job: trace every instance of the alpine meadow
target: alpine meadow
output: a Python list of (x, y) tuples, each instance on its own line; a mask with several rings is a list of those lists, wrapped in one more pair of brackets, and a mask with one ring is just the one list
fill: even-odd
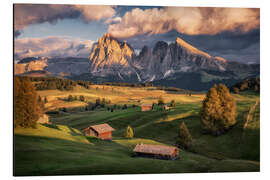
[(199, 173), (222, 172), (260, 172), (260, 8), (250, 8), (135, 6), (84, 5), (44, 4), (14, 4), (14, 94), (14, 142), (13, 155), (14, 159), (13, 170), (14, 176), (94, 175), (119, 174)]

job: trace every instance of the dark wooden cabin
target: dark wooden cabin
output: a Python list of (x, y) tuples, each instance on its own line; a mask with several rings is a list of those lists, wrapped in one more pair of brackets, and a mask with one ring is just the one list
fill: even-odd
[(85, 135), (88, 136), (93, 136), (103, 140), (111, 140), (112, 138), (112, 131), (116, 130), (110, 126), (110, 125), (106, 123), (104, 124), (94, 125), (89, 127), (85, 129)]
[(137, 157), (146, 157), (162, 159), (172, 160), (176, 159), (179, 155), (179, 151), (177, 147), (161, 145), (142, 144), (137, 144), (135, 148), (132, 150), (134, 151)]

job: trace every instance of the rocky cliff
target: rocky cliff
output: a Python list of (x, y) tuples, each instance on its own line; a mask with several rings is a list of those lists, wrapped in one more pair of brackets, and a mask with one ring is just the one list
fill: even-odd
[(108, 34), (105, 34), (105, 35), (98, 39), (98, 42), (94, 44), (92, 50), (90, 54), (90, 61), (89, 59), (90, 67), (90, 72), (95, 75), (102, 76), (110, 75), (112, 74), (116, 74), (120, 76), (124, 75), (128, 75), (134, 73), (134, 71), (131, 64), (130, 65), (134, 53), (133, 49), (125, 42), (120, 42), (116, 39), (112, 37)]
[(178, 72), (194, 72), (203, 69), (221, 71), (225, 71), (227, 66), (227, 60), (220, 57), (214, 57), (194, 47), (178, 37), (174, 43), (169, 44), (163, 41), (157, 42), (153, 48), (144, 46), (139, 54), (136, 56), (133, 50), (126, 42), (120, 42), (109, 35), (110, 34), (104, 34), (93, 47), (90, 56), (90, 73), (97, 76), (116, 75), (118, 74), (121, 78), (126, 78), (123, 76), (132, 74), (137, 75), (138, 81), (152, 81), (166, 78)]

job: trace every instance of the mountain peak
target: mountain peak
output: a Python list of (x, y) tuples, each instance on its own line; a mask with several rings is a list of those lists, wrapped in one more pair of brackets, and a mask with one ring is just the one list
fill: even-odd
[(120, 42), (116, 39), (112, 37), (109, 33), (107, 33), (97, 40), (99, 42), (94, 45), (90, 54), (90, 68), (92, 72), (96, 73), (100, 73), (104, 75), (106, 74), (110, 74), (116, 72), (120, 72), (120, 71), (125, 69), (129, 69), (129, 61), (132, 57), (134, 53), (133, 49), (125, 42)]
[(181, 46), (183, 47), (190, 52), (194, 54), (195, 54), (207, 57), (207, 58), (211, 58), (211, 56), (207, 53), (200, 50), (196, 48), (190, 44), (186, 42), (182, 39), (179, 37), (176, 38), (176, 43)]
[(98, 39), (98, 43), (101, 44), (106, 42), (110, 42), (112, 40), (112, 36), (108, 33), (105, 33), (103, 36)]

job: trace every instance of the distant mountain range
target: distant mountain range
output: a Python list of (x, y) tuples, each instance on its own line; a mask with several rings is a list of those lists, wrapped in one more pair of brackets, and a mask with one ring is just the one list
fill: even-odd
[(49, 72), (55, 76), (63, 76), (71, 79), (82, 80), (88, 80), (96, 82), (112, 81), (136, 83), (149, 82), (157, 85), (172, 86), (185, 89), (201, 91), (209, 89), (214, 83), (225, 83), (229, 86), (246, 78), (259, 76), (259, 64), (245, 64), (229, 61), (221, 57), (214, 57), (200, 50), (186, 42), (178, 36), (174, 42), (169, 44), (163, 41), (158, 41), (153, 48), (144, 46), (137, 55), (132, 47), (128, 43), (119, 41), (108, 34), (104, 34), (93, 46), (89, 58), (75, 58), (71, 57), (65, 58), (36, 58), (30, 57), (22, 60), (15, 65), (15, 74), (19, 74), (28, 73), (32, 71), (44, 70)]

